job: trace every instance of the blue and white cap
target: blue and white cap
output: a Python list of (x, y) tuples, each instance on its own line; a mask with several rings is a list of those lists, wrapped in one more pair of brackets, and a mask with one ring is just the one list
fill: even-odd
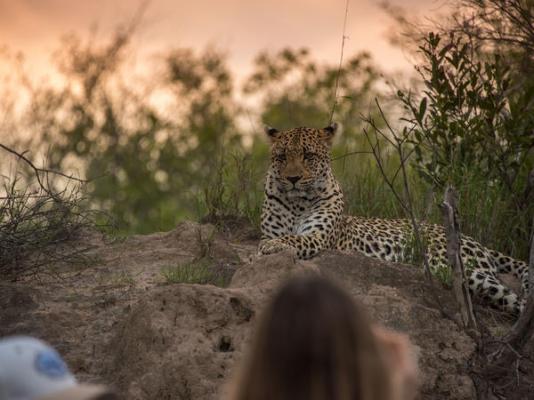
[(22, 336), (7, 337), (0, 340), (0, 400), (101, 400), (116, 399), (115, 395), (103, 386), (99, 385), (83, 385), (78, 383), (57, 351), (38, 339)]

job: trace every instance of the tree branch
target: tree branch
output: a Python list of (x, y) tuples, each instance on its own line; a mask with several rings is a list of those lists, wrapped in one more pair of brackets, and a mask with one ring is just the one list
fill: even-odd
[(456, 195), (452, 187), (448, 186), (445, 191), (444, 200), (442, 204), (443, 217), (447, 235), (447, 255), (452, 272), (452, 284), (455, 297), (460, 313), (464, 327), (469, 330), (477, 331), (477, 325), (473, 310), (470, 294), (466, 282), (465, 271), (461, 256), (461, 239), (456, 207)]
[(44, 187), (40, 177), (40, 173), (52, 174), (64, 177), (68, 179), (74, 180), (81, 183), (87, 183), (88, 181), (74, 176), (65, 174), (59, 171), (36, 167), (31, 160), (24, 156), (29, 151), (24, 151), (22, 154), (0, 143), (0, 148), (14, 155), (22, 160), (34, 170), (37, 179), (39, 184)]

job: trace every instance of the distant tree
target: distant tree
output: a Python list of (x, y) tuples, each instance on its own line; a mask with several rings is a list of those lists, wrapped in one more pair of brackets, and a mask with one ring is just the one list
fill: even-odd
[(145, 232), (172, 228), (181, 218), (197, 216), (205, 206), (201, 200), (206, 182), (217, 173), (223, 149), (229, 152), (232, 145), (239, 145), (240, 135), (234, 123), (239, 110), (233, 99), (233, 82), (223, 54), (212, 49), (196, 53), (188, 49), (168, 51), (158, 63), (163, 72), (157, 79), (135, 82), (126, 60), (132, 35), (132, 30), (119, 30), (108, 43), (83, 42), (76, 36), (67, 37), (55, 57), (64, 82), (62, 87), (43, 84), (31, 88), (30, 103), (24, 116), (24, 130), (32, 132), (31, 145), (46, 154), (50, 167), (61, 170), (74, 166), (81, 170), (81, 175), (91, 181), (88, 186), (94, 207), (109, 211), (116, 219), (121, 228), (138, 232)]
[[(212, 48), (201, 51), (173, 48), (148, 61), (157, 73), (137, 74), (130, 61), (132, 35), (136, 24), (120, 29), (107, 41), (83, 40), (74, 35), (66, 37), (54, 56), (61, 78), (60, 85), (23, 79), (29, 103), (19, 120), (9, 122), (21, 132), (32, 132), (19, 148), (31, 148), (34, 154), (44, 155), (49, 167), (56, 170), (78, 170), (80, 175), (88, 180), (88, 197), (93, 207), (104, 210), (114, 217), (121, 230), (140, 233), (170, 229), (180, 220), (204, 215), (217, 216), (240, 214), (256, 221), (261, 201), (261, 183), (267, 160), (267, 143), (264, 137), (244, 132), (257, 114), (263, 121), (283, 129), (298, 125), (322, 127), (329, 123), (335, 99), (334, 87), (338, 86), (335, 118), (344, 128), (335, 145), (334, 158), (342, 157), (343, 167), (359, 162), (342, 155), (365, 149), (360, 117), (376, 94), (380, 73), (366, 52), (347, 59), (339, 69), (337, 65), (320, 64), (304, 49), (297, 50), (285, 49), (275, 54), (263, 53), (257, 57), (254, 71), (245, 83), (242, 98), (247, 97), (246, 102), (238, 103), (232, 74), (227, 65), (226, 55)], [(246, 113), (244, 103), (254, 105)]]
[(264, 51), (255, 58), (255, 70), (245, 83), (244, 90), (246, 94), (259, 96), (262, 106), (261, 119), (265, 123), (280, 129), (285, 129), (298, 126), (323, 127), (329, 124), (335, 97), (336, 80), (338, 79), (338, 102), (333, 119), (343, 125), (343, 134), (339, 139), (339, 146), (356, 141), (363, 144), (361, 114), (367, 111), (372, 100), (378, 93), (377, 85), (381, 74), (368, 53), (362, 52), (346, 60), (340, 69), (336, 64), (319, 64), (306, 48), (294, 49), (287, 48), (273, 54)]

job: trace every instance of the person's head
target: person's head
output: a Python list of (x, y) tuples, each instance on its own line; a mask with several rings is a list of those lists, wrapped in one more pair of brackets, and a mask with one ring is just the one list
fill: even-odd
[(0, 400), (113, 400), (117, 398), (112, 392), (100, 385), (79, 384), (69, 370), (65, 363), (54, 349), (38, 339), (21, 336), (15, 336), (0, 339)]
[(367, 400), (390, 399), (391, 388), (385, 358), (373, 333), (371, 324), (363, 308), (341, 289), (329, 281), (315, 276), (293, 278), (281, 288), (265, 311), (257, 329), (255, 338), (247, 358), (241, 368), (235, 386), (231, 389), (233, 400), (355, 400)]

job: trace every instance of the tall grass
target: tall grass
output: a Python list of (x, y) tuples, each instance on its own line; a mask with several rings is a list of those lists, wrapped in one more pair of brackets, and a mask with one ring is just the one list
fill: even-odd
[[(458, 167), (452, 180), (457, 190), (461, 229), (464, 234), (471, 236), (486, 246), (506, 253), (514, 257), (527, 260), (530, 223), (534, 214), (534, 204), (528, 204), (521, 210), (512, 203), (512, 198), (507, 188), (498, 185), (473, 171), (468, 167)], [(406, 216), (389, 188), (384, 182), (382, 175), (375, 163), (369, 155), (354, 155), (357, 161), (352, 160), (341, 167), (340, 162), (334, 161), (334, 169), (344, 191), (347, 213), (354, 215), (387, 218), (405, 218)], [(416, 215), (421, 219), (431, 223), (442, 224), (440, 205), (443, 200), (443, 193), (423, 180), (411, 165), (408, 170), (409, 185), (413, 196)], [(386, 165), (385, 173), (392, 177), (395, 173), (398, 164), (393, 155)], [(396, 182), (397, 190), (402, 193), (402, 184), (399, 178)]]
[(261, 206), (263, 199), (263, 181), (267, 165), (267, 156), (266, 145), (254, 152), (234, 151), (219, 157), (215, 168), (210, 177), (206, 180), (199, 197), (197, 217), (215, 221), (225, 217), (244, 217), (254, 225), (259, 226), (261, 210)]

